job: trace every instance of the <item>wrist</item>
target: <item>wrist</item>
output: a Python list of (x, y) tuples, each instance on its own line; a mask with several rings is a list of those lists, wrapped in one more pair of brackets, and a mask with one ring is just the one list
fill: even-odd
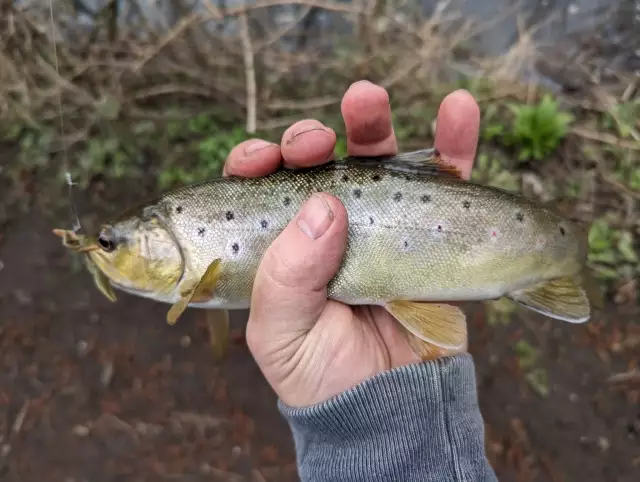
[(279, 409), (289, 423), (293, 433), (301, 480), (346, 481), (418, 480), (424, 472), (442, 473), (445, 480), (457, 474), (463, 480), (465, 471), (489, 471), (484, 453), (484, 428), (478, 407), (474, 366), (470, 354), (461, 354), (454, 356), (392, 369), (374, 376), (324, 402), (306, 408), (293, 408), (279, 400)]
[[(389, 416), (402, 416), (401, 409), (395, 402), (420, 401), (421, 410), (445, 403), (453, 395), (448, 389), (453, 385), (456, 389), (456, 394), (472, 405), (477, 403), (475, 373), (471, 354), (459, 354), (453, 356), (400, 366), (377, 374), (325, 401), (309, 406), (292, 406), (279, 399), (278, 404), (281, 413), (297, 428), (313, 430), (331, 437), (358, 437), (361, 430), (369, 430), (372, 423), (386, 425)], [(352, 423), (347, 428), (337, 417), (332, 424), (327, 425), (327, 416), (335, 417), (344, 411)]]

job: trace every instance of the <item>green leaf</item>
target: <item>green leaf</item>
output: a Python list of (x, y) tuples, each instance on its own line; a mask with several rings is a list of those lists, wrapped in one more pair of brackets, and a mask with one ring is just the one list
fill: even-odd
[(618, 242), (618, 249), (624, 260), (631, 263), (635, 263), (638, 262), (638, 256), (633, 246), (634, 241), (631, 233), (627, 231), (623, 231), (620, 235)]
[(549, 396), (548, 376), (547, 372), (542, 368), (537, 368), (528, 372), (525, 376), (525, 378), (529, 385), (532, 390), (540, 397), (545, 398)]
[(515, 350), (518, 357), (521, 367), (526, 368), (530, 367), (534, 364), (537, 357), (537, 349), (535, 348), (525, 340), (519, 340), (515, 346)]

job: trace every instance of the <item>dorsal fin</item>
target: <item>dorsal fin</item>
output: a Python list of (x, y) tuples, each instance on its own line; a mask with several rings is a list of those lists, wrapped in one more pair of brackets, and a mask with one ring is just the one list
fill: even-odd
[(463, 179), (459, 169), (445, 162), (436, 148), (431, 148), (402, 153), (392, 156), (364, 157), (356, 156), (350, 156), (337, 161), (336, 164), (363, 165), (363, 166), (372, 167), (376, 166), (394, 171), (429, 176), (445, 176), (454, 178)]

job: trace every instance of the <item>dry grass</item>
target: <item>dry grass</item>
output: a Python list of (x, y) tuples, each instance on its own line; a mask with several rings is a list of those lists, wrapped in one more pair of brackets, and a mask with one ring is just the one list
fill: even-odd
[[(104, 11), (105, 20), (94, 28), (82, 30), (66, 21), (73, 13), (67, 2), (55, 1), (53, 23), (45, 6), (23, 11), (5, 3), (2, 8), (3, 30), (0, 66), (0, 119), (35, 125), (50, 122), (59, 117), (58, 103), (61, 99), (64, 120), (70, 124), (69, 141), (81, 139), (115, 105), (124, 116), (135, 118), (164, 116), (168, 102), (216, 106), (231, 116), (246, 118), (248, 130), (253, 131), (258, 126), (278, 126), (280, 114), (311, 110), (336, 104), (349, 83), (360, 78), (368, 78), (412, 98), (441, 83), (451, 81), (456, 72), (454, 61), (470, 39), (491, 25), (480, 26), (457, 15), (439, 12), (427, 19), (411, 21), (409, 12), (400, 17), (396, 10), (384, 9), (385, 2), (341, 3), (329, 1), (257, 1), (251, 6), (222, 9), (208, 1), (201, 12), (186, 11), (172, 26), (155, 26), (148, 22), (117, 29)], [(350, 32), (321, 32), (322, 42), (307, 39), (299, 24), (319, 11), (338, 15)], [(519, 48), (494, 65), (478, 60), (478, 66), (492, 75), (496, 81), (511, 80), (518, 70), (512, 60), (527, 58)], [(270, 8), (297, 3), (301, 11), (290, 20), (277, 25), (267, 13)], [(298, 45), (313, 44), (289, 52), (281, 41), (286, 37), (290, 40), (296, 36)], [(65, 41), (52, 42), (52, 27), (58, 39), (64, 31)], [(56, 70), (54, 53), (60, 66)]]
[[(3, 36), (0, 51), (0, 120), (38, 125), (60, 119), (58, 104), (60, 100), (70, 143), (84, 138), (103, 117), (117, 114), (129, 119), (167, 117), (167, 105), (213, 106), (234, 119), (244, 118), (248, 131), (280, 127), (291, 121), (287, 116), (335, 105), (350, 82), (364, 77), (379, 83), (397, 95), (396, 106), (404, 106), (468, 73), (491, 79), (496, 88), (478, 101), (487, 103), (503, 96), (526, 101), (535, 98), (538, 86), (522, 84), (521, 73), (541, 61), (533, 35), (543, 24), (526, 29), (522, 24), (519, 39), (505, 55), (491, 59), (474, 53), (471, 46), (475, 37), (517, 12), (517, 5), (486, 25), (439, 8), (430, 19), (411, 15), (411, 2), (376, 1), (343, 3), (327, 0), (260, 0), (248, 6), (222, 8), (223, 2), (204, 1), (204, 8), (197, 12), (177, 2), (176, 21), (169, 25), (142, 19), (121, 26), (121, 19), (130, 18), (141, 5), (128, 1), (126, 10), (117, 14), (109, 2), (97, 16), (96, 26), (83, 28), (69, 20), (78, 14), (68, 1), (51, 0), (54, 14), (51, 19), (48, 2), (22, 10), (4, 1), (0, 9)], [(609, 111), (618, 100), (596, 83), (583, 57), (573, 63), (591, 82), (588, 95), (581, 96), (582, 107)], [(327, 29), (315, 34), (305, 29), (307, 19), (319, 13), (332, 14), (332, 23), (344, 25), (344, 33)], [(623, 100), (636, 93), (639, 79), (620, 76), (618, 84), (623, 89), (617, 96)], [(299, 10), (286, 21), (275, 22), (271, 10), (284, 5), (297, 5)], [(594, 132), (577, 129), (574, 133), (611, 143)], [(287, 49), (283, 40), (296, 43), (296, 49)], [(54, 46), (51, 33), (59, 40)]]

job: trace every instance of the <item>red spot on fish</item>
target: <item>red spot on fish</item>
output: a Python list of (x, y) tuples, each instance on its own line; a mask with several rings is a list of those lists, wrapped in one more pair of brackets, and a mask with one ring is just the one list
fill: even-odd
[(496, 237), (497, 235), (496, 231), (492, 231), (492, 237)]

